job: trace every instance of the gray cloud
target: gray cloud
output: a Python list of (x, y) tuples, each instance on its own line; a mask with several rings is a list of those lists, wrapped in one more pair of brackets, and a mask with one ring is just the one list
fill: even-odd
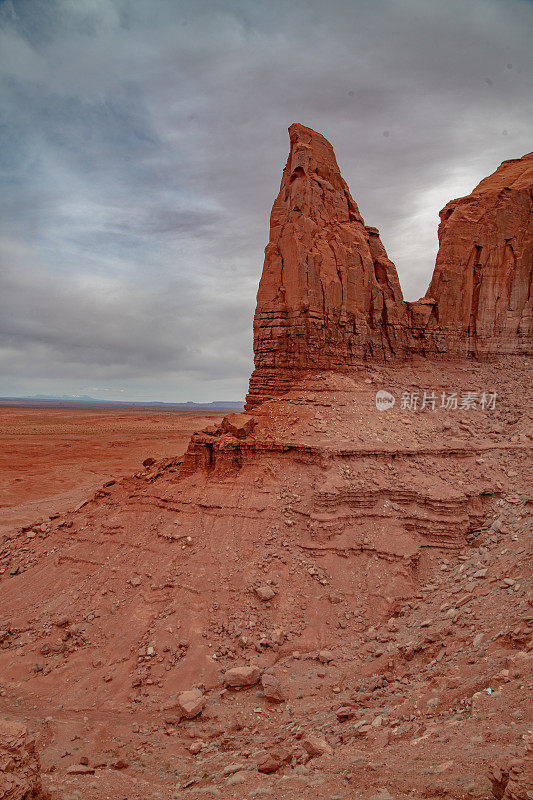
[(296, 120), (323, 132), (334, 145), (341, 169), (368, 224), (378, 225), (408, 300), (424, 294), (433, 266), (439, 209), (451, 198), (465, 194), (504, 159), (530, 151), (532, 58), (528, 35), (533, 21), (533, 3), (523, 0), (330, 0), (270, 0), (190, 0), (5, 0), (0, 3), (0, 88), (3, 117), (0, 129), (0, 394), (83, 392), (98, 385), (134, 399), (233, 399), (243, 396), (251, 364), (251, 322), (271, 209), (288, 149), (287, 126)]

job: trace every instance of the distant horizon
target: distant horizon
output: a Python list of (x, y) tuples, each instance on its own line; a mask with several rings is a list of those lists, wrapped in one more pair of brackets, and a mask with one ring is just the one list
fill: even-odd
[(6, 395), (0, 395), (0, 404), (6, 404), (17, 401), (38, 404), (39, 402), (46, 403), (91, 404), (159, 406), (194, 407), (233, 408), (244, 406), (245, 400), (238, 400), (182, 401), (138, 400), (123, 397), (119, 399), (107, 398), (97, 398), (85, 395), (43, 395), (37, 394), (20, 396)]

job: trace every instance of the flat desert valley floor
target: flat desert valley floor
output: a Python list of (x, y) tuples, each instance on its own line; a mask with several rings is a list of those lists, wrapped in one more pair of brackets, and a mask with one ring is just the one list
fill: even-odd
[(224, 410), (183, 412), (107, 406), (71, 407), (40, 407), (0, 406), (0, 534), (15, 527), (33, 523), (36, 518), (73, 509), (103, 483), (111, 479), (125, 476), (141, 468), (143, 460), (149, 457), (159, 460), (166, 457), (176, 457), (183, 453), (193, 432), (210, 424), (218, 423), (224, 414)]

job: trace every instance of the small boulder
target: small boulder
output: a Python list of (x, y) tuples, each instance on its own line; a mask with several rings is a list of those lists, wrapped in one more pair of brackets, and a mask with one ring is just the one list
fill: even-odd
[(301, 743), (303, 747), (311, 757), (316, 756), (320, 756), (325, 754), (330, 755), (333, 753), (333, 748), (327, 743), (325, 739), (319, 737), (313, 734), (309, 734), (302, 739)]
[(80, 764), (76, 764), (68, 767), (66, 771), (68, 775), (89, 775), (94, 774), (95, 770), (93, 767), (86, 765)]
[(163, 713), (163, 719), (166, 725), (177, 725), (181, 720), (183, 715), (181, 707), (177, 699), (172, 699), (161, 703), (160, 709)]
[(283, 690), (280, 680), (274, 675), (270, 673), (264, 673), (261, 678), (261, 680), (264, 697), (271, 702), (282, 702), (286, 699)]
[(145, 467), (149, 467), (155, 464), (155, 460), (153, 457), (149, 457), (145, 459), (144, 459), (142, 463), (143, 466)]
[(278, 746), (269, 750), (262, 751), (257, 758), (257, 768), (259, 772), (267, 774), (272, 773), (276, 771), (285, 764), (290, 763), (291, 755), (288, 749), (282, 746)]
[(215, 425), (210, 425), (212, 426), (206, 426), (201, 432), (209, 436), (216, 436), (220, 431), (219, 427)]
[(256, 423), (255, 417), (243, 413), (239, 414), (233, 413), (225, 416), (222, 421), (222, 428), (225, 433), (228, 433), (237, 438), (245, 438), (251, 434)]
[(270, 640), (273, 645), (280, 646), (283, 644), (286, 638), (285, 634), (282, 629), (275, 629), (270, 636)]
[(322, 650), (318, 653), (318, 660), (322, 663), (328, 663), (334, 660), (334, 655), (332, 651), (326, 649)]
[(199, 689), (192, 689), (181, 693), (177, 699), (178, 705), (182, 715), (187, 719), (191, 719), (199, 715), (202, 711), (205, 705), (205, 699), (202, 693)]
[(349, 706), (342, 706), (337, 709), (336, 714), (338, 720), (343, 721), (348, 720), (353, 718), (355, 713), (353, 708)]
[(258, 598), (263, 601), (268, 601), (274, 598), (276, 594), (276, 592), (272, 587), (268, 586), (260, 586), (255, 589), (255, 592)]
[(223, 768), (222, 775), (225, 777), (239, 772), (245, 770), (245, 763), (232, 763)]
[(128, 762), (124, 761), (124, 760), (120, 758), (111, 762), (110, 765), (111, 768), (116, 770), (120, 770), (128, 768), (129, 766)]
[(257, 684), (261, 677), (261, 670), (256, 666), (242, 666), (228, 669), (224, 676), (224, 684), (226, 687), (235, 688), (251, 686)]
[(232, 774), (228, 776), (226, 780), (226, 784), (230, 786), (242, 784), (246, 782), (247, 772), (243, 770)]

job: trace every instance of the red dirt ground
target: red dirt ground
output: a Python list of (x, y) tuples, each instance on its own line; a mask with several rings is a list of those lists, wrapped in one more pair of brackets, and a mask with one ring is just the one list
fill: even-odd
[(157, 460), (182, 454), (193, 431), (221, 420), (224, 412), (217, 413), (200, 411), (189, 412), (141, 410), (136, 407), (73, 407), (69, 408), (2, 406), (0, 410), (0, 534), (12, 528), (30, 523), (39, 517), (72, 509), (105, 481), (130, 474), (140, 468), (143, 460), (151, 456)]
[[(54, 499), (51, 520), (42, 511), (0, 537), (0, 717), (25, 725), (36, 738), (44, 786), (55, 800), (142, 800), (282, 798), (348, 800), (533, 800), (531, 714), (533, 616), (530, 595), (532, 507), (531, 460), (533, 441), (531, 364), (525, 359), (492, 364), (440, 365), (422, 361), (402, 366), (364, 366), (351, 376), (315, 376), (254, 411), (254, 434), (241, 440), (216, 429), (193, 438), (185, 459), (167, 456), (183, 452), (184, 438), (159, 443), (147, 425), (131, 445), (129, 472), (121, 448), (118, 462), (100, 460), (97, 490), (83, 492), (83, 507), (60, 512)], [(499, 392), (495, 411), (406, 411), (398, 404), (388, 413), (376, 413), (374, 394), (385, 387), (397, 397), (412, 386)], [(200, 689), (205, 707), (191, 720), (180, 713), (180, 692)], [(228, 686), (228, 670), (253, 667), (254, 676), (241, 691)], [(126, 441), (125, 428), (109, 433), (111, 441)], [(141, 468), (142, 458), (161, 455), (153, 466)]]

